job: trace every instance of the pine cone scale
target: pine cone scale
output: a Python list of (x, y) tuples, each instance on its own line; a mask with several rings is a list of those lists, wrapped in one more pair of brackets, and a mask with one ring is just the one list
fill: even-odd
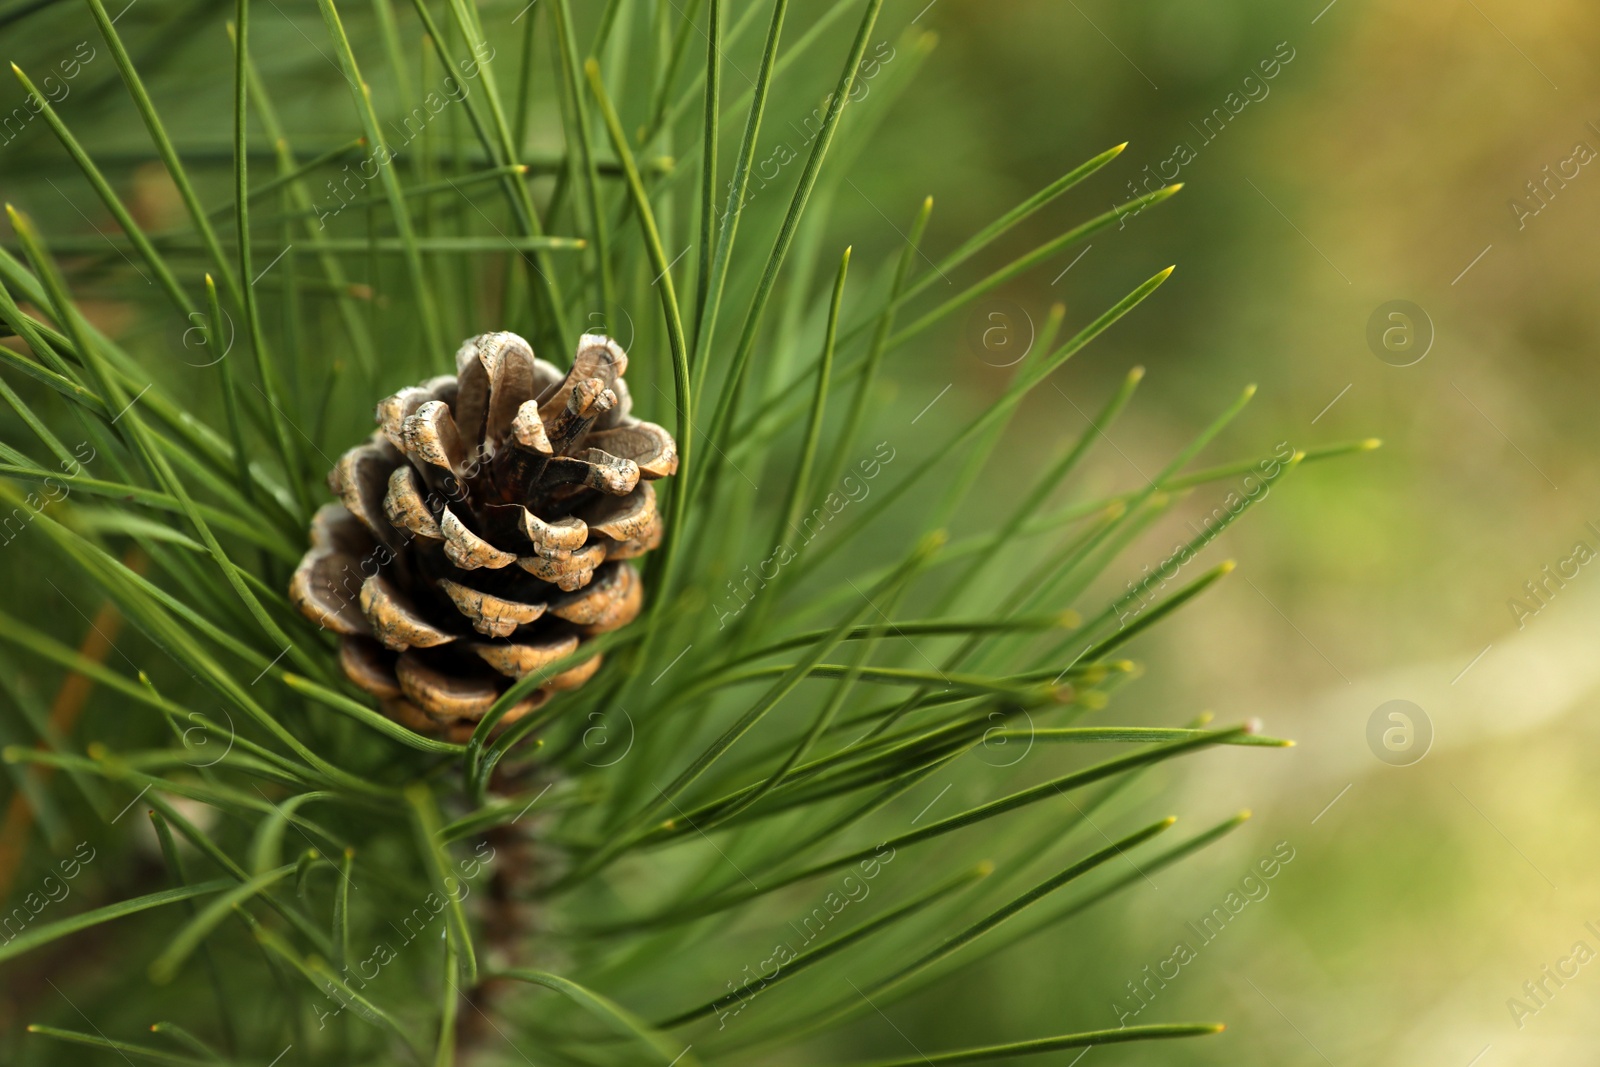
[(469, 587), (442, 577), (438, 582), (440, 588), (449, 596), (463, 616), (467, 618), (479, 633), (493, 637), (507, 637), (520, 626), (534, 622), (548, 610), (546, 604), (524, 604)]
[(390, 478), (384, 502), (384, 512), (391, 525), (407, 531), (414, 536), (440, 542), (445, 538), (438, 522), (426, 505), (417, 473), (411, 465), (403, 464), (396, 467)]

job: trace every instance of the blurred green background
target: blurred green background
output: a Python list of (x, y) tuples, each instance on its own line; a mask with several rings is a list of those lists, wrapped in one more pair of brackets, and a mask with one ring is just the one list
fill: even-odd
[[(1130, 148), (1082, 200), (1095, 207), (1188, 144), (1181, 195), (1119, 233), (1102, 234), (1065, 277), (1044, 269), (1006, 295), (1038, 315), (1051, 300), (1098, 306), (1141, 267), (1171, 260), (1179, 269), (1158, 300), (1055, 379), (1085, 412), (1133, 362), (1150, 368), (1147, 384), (1098, 461), (1107, 481), (1154, 472), (1181, 438), (1249, 381), (1261, 391), (1228, 436), (1235, 447), (1381, 436), (1381, 451), (1299, 471), (1208, 550), (1241, 568), (1138, 651), (1152, 671), (1115, 701), (1113, 712), (1253, 714), (1300, 746), (1264, 759), (1239, 751), (1182, 769), (1186, 818), (1254, 808), (1253, 824), (1204, 862), (1159, 874), (1125, 914), (1100, 913), (992, 964), (993, 1010), (1002, 1032), (1048, 1020), (1115, 1024), (1112, 1002), (1138, 1006), (1126, 986), (1170, 953), (1278, 841), (1296, 857), (1138, 1016), (1138, 1021), (1218, 1017), (1230, 1025), (1219, 1038), (1130, 1054), (1121, 1062), (1494, 1065), (1583, 1062), (1600, 1034), (1600, 980), (1582, 968), (1563, 987), (1543, 977), (1581, 941), (1598, 950), (1597, 862), (1583, 843), (1594, 824), (1600, 582), (1585, 569), (1518, 613), (1509, 606), (1583, 542), (1599, 548), (1596, 482), (1595, 247), (1600, 181), (1575, 162), (1535, 200), (1528, 187), (1600, 147), (1592, 55), (1599, 28), (1592, 5), (1466, 0), (1270, 4), (1176, 0), (1139, 3), (937, 4), (922, 17), (942, 38), (861, 185), (875, 200), (934, 192), (936, 228), (974, 225), (1088, 152), (1128, 138)], [(1436, 336), (1424, 359), (1403, 368), (1377, 359), (1366, 338), (1369, 317), (1392, 299), (1424, 309)], [(1432, 722), (1432, 749), (1407, 767), (1382, 763), (1367, 744), (1368, 718), (1393, 699), (1412, 701)], [(1080, 430), (1085, 416), (1046, 388), (1027, 432), (1050, 437)], [(1255, 95), (1209, 143), (1197, 125), (1246, 90)], [(1263, 90), (1244, 81), (1283, 41), (1295, 54)], [(1131, 554), (1138, 564), (1158, 561), (1185, 524), (1179, 518)], [(986, 382), (985, 370), (952, 348), (958, 376)], [(1185, 502), (1192, 516), (1220, 503), (1221, 488)], [(961, 146), (951, 166), (938, 149)]]
[[(948, 408), (977, 412), (1008, 378), (971, 338), (992, 311), (1037, 324), (1058, 300), (1078, 323), (1169, 262), (1179, 269), (1157, 297), (1071, 363), (1031, 400), (1004, 450), (1020, 465), (1072, 438), (1132, 365), (1149, 368), (1137, 400), (1093, 457), (1079, 491), (1137, 486), (1249, 382), (1260, 391), (1207, 461), (1375, 435), (1383, 449), (1298, 471), (1210, 548), (1202, 565), (1233, 557), (1240, 570), (1134, 650), (1149, 671), (1112, 704), (1112, 721), (1179, 721), (1209, 709), (1225, 720), (1252, 716), (1300, 745), (1283, 753), (1225, 749), (1148, 776), (1146, 792), (1199, 828), (1246, 806), (1254, 821), (1200, 861), (1159, 873), (1125, 901), (985, 963), (985, 980), (944, 987), (855, 1028), (855, 1054), (908, 1054), (906, 1033), (932, 1047), (1115, 1024), (1145, 975), (1275, 849), (1294, 859), (1156, 994), (1137, 1021), (1226, 1019), (1223, 1036), (1138, 1050), (1095, 1049), (1086, 1062), (1499, 1065), (1579, 1062), (1600, 1036), (1600, 966), (1557, 984), (1543, 977), (1582, 940), (1600, 950), (1600, 869), (1583, 844), (1594, 819), (1600, 580), (1587, 569), (1532, 601), (1523, 585), (1600, 538), (1593, 351), (1600, 178), (1575, 161), (1600, 149), (1596, 10), (1571, 0), (1528, 6), (1504, 0), (1221, 2), (892, 0), (879, 30), (887, 48), (908, 49), (907, 28), (938, 36), (915, 81), (900, 95), (854, 106), (888, 108), (849, 163), (822, 249), (850, 243), (867, 263), (891, 257), (920, 198), (936, 199), (927, 246), (935, 256), (1090, 155), (1129, 140), (1117, 161), (984, 256), (995, 266), (1126, 197), (1148, 167), (1186, 184), (1176, 199), (1035, 270), (951, 325), (890, 356), (885, 423), (916, 413), (952, 382)], [(118, 26), (149, 41), (161, 71), (164, 115), (227, 146), (222, 8), (141, 2)], [(313, 4), (258, 5), (257, 56), (311, 145), (354, 136), (343, 88), (299, 33), (321, 31)], [(93, 233), (42, 177), (85, 192), (44, 130), (0, 154), (0, 190), (62, 233)], [(95, 35), (76, 5), (10, 3), (1, 33), (37, 75)], [(142, 143), (102, 47), (62, 109), (75, 123), (106, 115), (97, 150)], [(1432, 341), (1419, 362), (1379, 357), (1367, 340), (1373, 314), (1396, 299), (1423, 310), (1411, 324)], [(1392, 699), (1413, 702), (1427, 754), (1381, 760), (1367, 738), (1373, 713)], [(1226, 491), (1204, 486), (1129, 552), (1119, 577), (1156, 562)], [(793, 118), (803, 83), (823, 89), (837, 62), (826, 49), (789, 74)], [(987, 490), (1002, 499), (1017, 481), (1000, 469)], [(956, 532), (982, 527), (986, 509), (973, 506)], [(1542, 1005), (1522, 988), (1544, 979)], [(171, 210), (153, 187), (148, 211)], [(0, 111), (21, 99), (8, 83)]]

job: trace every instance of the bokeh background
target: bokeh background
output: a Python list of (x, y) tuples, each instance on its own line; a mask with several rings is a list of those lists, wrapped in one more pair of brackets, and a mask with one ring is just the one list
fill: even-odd
[[(1531, 600), (1524, 585), (1596, 540), (1595, 293), (1600, 186), (1575, 162), (1576, 179), (1528, 187), (1600, 147), (1593, 67), (1594, 9), (1578, 4), (1477, 1), (1113, 4), (968, 5), (941, 2), (924, 16), (942, 38), (863, 188), (876, 199), (930, 187), (964, 226), (992, 212), (1087, 152), (1128, 138), (1131, 146), (1084, 201), (1097, 206), (1183, 143), (1195, 150), (1179, 197), (1118, 233), (1101, 235), (1067, 275), (1042, 272), (1008, 295), (1037, 314), (1052, 300), (1097, 305), (1142, 264), (1178, 263), (1169, 291), (1057, 379), (1085, 412), (1133, 362), (1149, 367), (1147, 385), (1098, 458), (1106, 479), (1141, 477), (1246, 381), (1261, 390), (1222, 448), (1379, 436), (1382, 450), (1299, 471), (1209, 549), (1241, 568), (1139, 651), (1153, 669), (1118, 700), (1119, 708), (1255, 715), (1300, 746), (1285, 753), (1231, 752), (1182, 771), (1188, 812), (1253, 808), (1253, 825), (1204, 863), (1158, 874), (1129, 912), (1079, 924), (990, 966), (1026, 976), (991, 1008), (1001, 1019), (1113, 1021), (1112, 1001), (1137, 1006), (1124, 984), (1164, 958), (1276, 842), (1289, 842), (1296, 859), (1138, 1017), (1138, 1021), (1216, 1017), (1230, 1024), (1219, 1038), (1129, 1055), (1125, 1062), (1494, 1065), (1580, 1062), (1595, 1045), (1600, 986), (1584, 969), (1540, 1004), (1522, 989), (1596, 935), (1583, 925), (1600, 915), (1593, 851), (1599, 581), (1586, 573)], [(1383, 763), (1367, 744), (1368, 719), (1389, 700), (1410, 700), (1431, 722), (1432, 748), (1406, 767)], [(1378, 359), (1366, 340), (1369, 318), (1392, 300), (1412, 301), (1432, 320), (1433, 344), (1419, 363)], [(1075, 407), (1043, 389), (1028, 433), (1075, 433), (1086, 421)], [(1246, 87), (1256, 95), (1211, 142), (1195, 127)], [(1262, 90), (1244, 80), (1283, 43), (1295, 55)], [(1155, 562), (1181, 530), (1153, 534), (1139, 563)], [(1202, 513), (1221, 501), (1203, 488), (1185, 506)], [(949, 167), (928, 146), (961, 146)]]
[[(1029, 402), (983, 492), (1014, 492), (1014, 471), (1073, 437), (1132, 365), (1149, 369), (1136, 401), (1093, 455), (1077, 493), (1135, 487), (1251, 382), (1259, 393), (1204, 458), (1213, 461), (1374, 436), (1382, 449), (1300, 469), (1209, 548), (1203, 563), (1238, 559), (1235, 574), (1133, 649), (1147, 671), (1108, 711), (1113, 721), (1180, 721), (1207, 710), (1299, 740), (1291, 751), (1225, 750), (1148, 776), (1148, 800), (1202, 826), (1247, 807), (1253, 822), (1198, 862), (1162, 872), (1115, 905), (984, 963), (984, 980), (939, 988), (853, 1030), (853, 1053), (907, 1054), (905, 1031), (935, 1047), (1115, 1024), (1135, 982), (1269, 854), (1294, 858), (1140, 1013), (1138, 1022), (1223, 1019), (1229, 1030), (1212, 1039), (1083, 1054), (1086, 1062), (1499, 1065), (1585, 1062), (1600, 1035), (1600, 964), (1584, 967), (1540, 1002), (1523, 990), (1583, 941), (1600, 951), (1600, 865), (1594, 857), (1600, 571), (1586, 566), (1533, 601), (1525, 588), (1584, 544), (1600, 553), (1595, 293), (1600, 151), (1600, 15), (1576, 0), (1527, 5), (1505, 0), (1191, 0), (890, 1), (880, 34), (889, 46), (935, 45), (907, 90), (852, 106), (885, 108), (833, 193), (834, 220), (820, 248), (850, 242), (869, 263), (891, 257), (920, 198), (936, 199), (927, 245), (935, 256), (1085, 158), (1127, 140), (1122, 157), (983, 256), (993, 267), (1115, 202), (1185, 145), (1181, 195), (1039, 268), (889, 360), (883, 420), (902, 423), (952, 382), (947, 415), (976, 412), (1001, 392), (1009, 374), (972, 341), (974, 321), (996, 311), (1037, 323), (1058, 300), (1081, 321), (1169, 262), (1179, 270), (1155, 298), (1075, 360)], [(118, 26), (156, 41), (165, 116), (227, 148), (220, 5), (142, 2)], [(312, 144), (354, 136), (342, 91), (299, 34), (320, 32), (314, 4), (261, 4), (257, 53), (269, 82), (298, 86), (285, 105)], [(0, 155), (0, 190), (64, 233), (94, 233), (48, 182), (77, 180), (43, 129)], [(63, 61), (91, 28), (72, 4), (11, 3), (0, 9), (13, 53)], [(132, 150), (141, 140), (103, 50), (74, 85), (73, 120), (123, 114), (98, 134), (99, 151)], [(1189, 522), (1221, 502), (1223, 485), (1200, 488), (1134, 548), (1105, 588), (1161, 559)], [(1372, 716), (1392, 700), (1410, 701), (1418, 748), (1385, 761), (1368, 738)], [(1422, 358), (1377, 351), (1368, 339), (1374, 314), (1408, 300)], [(832, 53), (810, 57), (786, 77), (822, 90), (837, 63)], [(172, 217), (170, 192), (152, 178), (141, 211)], [(102, 321), (134, 334), (145, 325), (113, 302)], [(957, 533), (984, 525), (984, 507), (959, 518)], [(339, 92), (340, 109), (323, 115), (317, 94)], [(941, 422), (907, 430), (936, 441)], [(21, 99), (8, 83), (0, 112)]]

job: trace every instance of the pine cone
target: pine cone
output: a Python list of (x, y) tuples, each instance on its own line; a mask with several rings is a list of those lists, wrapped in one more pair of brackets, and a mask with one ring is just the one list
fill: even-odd
[[(662, 529), (651, 481), (677, 469), (676, 443), (664, 428), (631, 417), (624, 350), (605, 336), (585, 334), (565, 377), (516, 334), (501, 332), (470, 339), (456, 354), (457, 376), (442, 376), (400, 391), (377, 405), (374, 437), (344, 454), (328, 479), (342, 503), (321, 507), (312, 522), (311, 546), (291, 579), (290, 598), (308, 618), (342, 635), (340, 663), (354, 684), (380, 698), (385, 713), (413, 730), (463, 738), (513, 680), (574, 652), (587, 637), (625, 626), (642, 606), (642, 582), (629, 560), (659, 545)], [(508, 713), (502, 725), (536, 709), (556, 690), (579, 687), (599, 669), (598, 655), (553, 677)]]

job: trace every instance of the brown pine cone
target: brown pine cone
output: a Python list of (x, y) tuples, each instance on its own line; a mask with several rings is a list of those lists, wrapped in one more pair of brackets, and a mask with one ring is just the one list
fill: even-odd
[[(377, 434), (341, 457), (328, 482), (343, 503), (324, 505), (312, 521), (311, 546), (292, 578), (289, 596), (308, 618), (342, 635), (341, 665), (354, 684), (380, 698), (387, 715), (414, 730), (461, 738), (514, 680), (575, 651), (587, 637), (616, 629), (635, 619), (642, 605), (642, 584), (629, 560), (659, 545), (662, 530), (651, 480), (676, 472), (676, 444), (665, 428), (631, 417), (624, 350), (607, 337), (585, 333), (567, 375), (535, 356), (524, 338), (502, 331), (465, 342), (456, 355), (457, 373), (403, 389), (376, 406)], [(581, 686), (601, 665), (598, 655), (553, 677), (505, 716), (504, 724), (539, 707), (553, 691)]]

